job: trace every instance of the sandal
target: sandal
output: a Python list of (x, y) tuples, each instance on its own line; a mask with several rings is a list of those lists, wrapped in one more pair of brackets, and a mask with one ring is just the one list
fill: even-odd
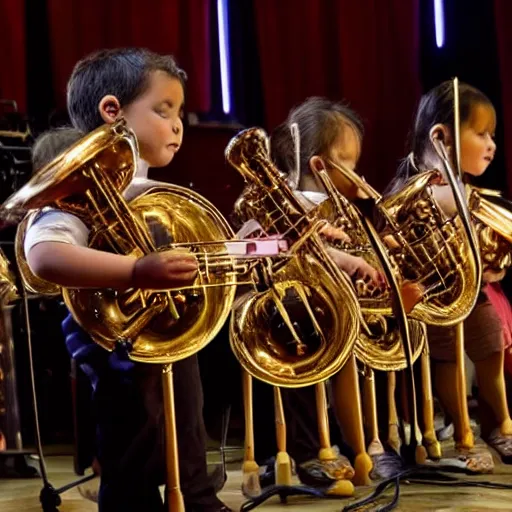
[(462, 465), (463, 469), (475, 473), (481, 474), (488, 473), (492, 473), (494, 469), (494, 461), (491, 453), (483, 447), (475, 447), (470, 449), (457, 447), (455, 450), (455, 460)]
[(512, 464), (512, 435), (502, 435), (499, 429), (495, 429), (488, 438), (485, 439), (485, 442), (491, 447), (500, 455), (501, 459), (504, 464)]

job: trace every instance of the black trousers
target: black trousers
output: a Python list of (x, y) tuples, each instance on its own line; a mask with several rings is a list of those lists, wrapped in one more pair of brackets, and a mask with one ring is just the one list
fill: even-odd
[[(159, 512), (165, 510), (157, 487), (165, 482), (165, 444), (161, 369), (160, 365), (136, 364), (133, 370), (126, 372), (111, 371), (101, 376), (94, 396), (98, 428), (98, 457), (101, 467), (101, 481), (99, 499), (99, 512)], [(197, 355), (173, 364), (176, 415), (181, 486), (187, 510), (218, 503), (207, 473), (206, 452), (206, 434), (203, 421), (203, 397)]]

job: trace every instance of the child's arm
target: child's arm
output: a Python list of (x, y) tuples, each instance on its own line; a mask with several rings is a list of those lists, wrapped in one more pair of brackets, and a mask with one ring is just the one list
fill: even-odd
[(330, 247), (326, 247), (327, 252), (339, 268), (344, 271), (350, 276), (356, 276), (363, 278), (369, 278), (378, 286), (386, 282), (385, 280), (378, 270), (374, 268), (361, 257), (351, 255), (343, 251)]
[[(334, 248), (326, 245), (327, 252), (339, 268), (351, 276), (357, 275), (362, 278), (368, 278), (378, 286), (386, 282), (378, 270), (375, 269), (362, 258)], [(346, 242), (350, 242), (350, 236), (340, 228), (336, 228), (327, 223), (319, 232), (329, 240), (341, 240)]]
[(113, 254), (81, 246), (58, 242), (41, 242), (31, 248), (27, 255), (27, 261), (32, 271), (38, 276), (46, 280), (65, 287), (78, 288), (111, 288), (124, 289), (128, 288), (165, 289), (183, 285), (193, 280), (197, 272), (197, 262), (192, 255), (169, 251), (151, 254), (138, 260), (134, 257)]

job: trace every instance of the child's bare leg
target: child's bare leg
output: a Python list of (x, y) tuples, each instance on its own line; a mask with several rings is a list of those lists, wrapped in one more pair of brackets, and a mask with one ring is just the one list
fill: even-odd
[(500, 435), (512, 435), (512, 421), (510, 417), (506, 396), (506, 392), (504, 376), (504, 352), (500, 351), (492, 354), (484, 360), (475, 362), (475, 366), (479, 391), (479, 401), (481, 404), (482, 414), (480, 414), (480, 418), (482, 430), (482, 437), (486, 438), (491, 434), (494, 429), (499, 428)]

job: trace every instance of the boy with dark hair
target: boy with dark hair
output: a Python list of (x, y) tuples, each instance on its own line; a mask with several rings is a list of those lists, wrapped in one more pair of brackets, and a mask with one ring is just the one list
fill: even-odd
[[(159, 368), (155, 365), (144, 365), (125, 360), (116, 353), (109, 354), (94, 344), (70, 316), (63, 323), (68, 349), (81, 364), (87, 365), (94, 391), (98, 422), (98, 456), (101, 467), (101, 483), (98, 509), (103, 512), (150, 512), (164, 510), (157, 486), (165, 481), (163, 413)], [(183, 133), (184, 84), (186, 76), (171, 56), (162, 56), (143, 49), (117, 49), (97, 52), (85, 58), (76, 65), (68, 84), (68, 109), (73, 126), (87, 133), (105, 123), (112, 124), (122, 116), (136, 135), (140, 154), (137, 175), (124, 194), (128, 198), (134, 197), (153, 185), (147, 178), (148, 167), (164, 167), (171, 161), (181, 145)], [(175, 287), (192, 282), (197, 272), (197, 262), (193, 256), (169, 251), (155, 253), (139, 258), (103, 252), (87, 247), (89, 231), (79, 217), (57, 210), (53, 210), (41, 216), (30, 228), (25, 239), (25, 253), (30, 267), (36, 275), (65, 287), (162, 289)], [(197, 357), (193, 356), (173, 365), (181, 485), (187, 512), (220, 512), (229, 510), (217, 497), (207, 474), (206, 455), (206, 437), (202, 414), (203, 399)]]

